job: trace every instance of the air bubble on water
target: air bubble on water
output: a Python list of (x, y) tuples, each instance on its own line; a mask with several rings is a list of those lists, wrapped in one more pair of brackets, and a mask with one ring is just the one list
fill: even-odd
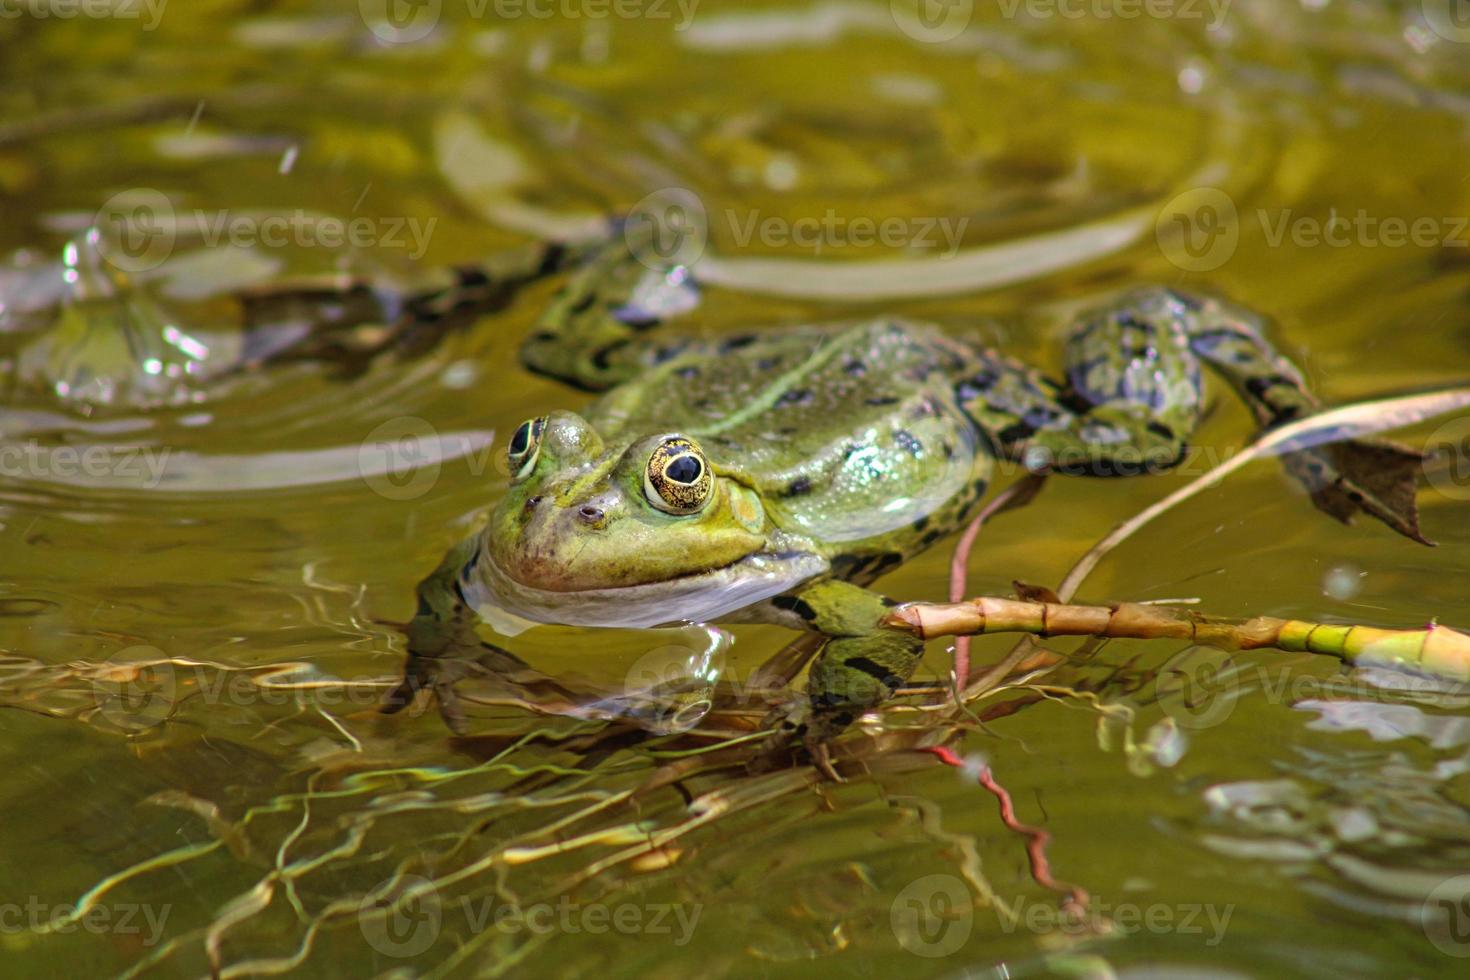
[(1355, 597), (1362, 590), (1363, 580), (1367, 573), (1349, 564), (1340, 564), (1329, 569), (1324, 576), (1323, 585), (1324, 594), (1340, 601), (1346, 601)]
[(458, 390), (468, 388), (476, 381), (479, 372), (475, 362), (468, 360), (459, 360), (446, 367), (440, 376), (441, 383), (447, 388)]
[(1404, 40), (1415, 53), (1422, 55), (1428, 52), (1437, 42), (1439, 38), (1434, 32), (1419, 24), (1407, 26), (1403, 33)]
[(284, 152), (278, 166), (278, 173), (281, 175), (289, 174), (293, 168), (298, 156), (299, 148), (298, 144), (291, 144)]
[(1045, 472), (1050, 466), (1052, 461), (1050, 452), (1046, 448), (1032, 446), (1024, 452), (1022, 462), (1025, 469), (1032, 473), (1038, 473)]
[(1178, 71), (1177, 79), (1179, 87), (1183, 92), (1190, 94), (1198, 94), (1203, 88), (1207, 79), (1205, 67), (1201, 61), (1195, 58)]
[(764, 170), (764, 179), (767, 186), (776, 191), (789, 191), (796, 188), (800, 174), (799, 168), (794, 158), (787, 154), (780, 154), (773, 157), (767, 164)]

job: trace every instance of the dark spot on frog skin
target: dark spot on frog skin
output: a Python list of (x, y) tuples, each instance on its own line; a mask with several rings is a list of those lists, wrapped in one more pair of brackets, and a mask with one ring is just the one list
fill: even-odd
[(875, 578), (879, 577), (902, 563), (904, 559), (901, 554), (894, 552), (887, 552), (874, 556), (869, 560), (868, 565), (864, 569), (864, 574), (870, 575)]
[(881, 683), (891, 691), (896, 689), (902, 683), (902, 679), (881, 665), (866, 657), (856, 656), (843, 661), (844, 666), (861, 672), (873, 678)]
[(896, 404), (901, 400), (894, 396), (880, 396), (866, 399), (866, 404), (870, 406), (886, 406)]
[(1169, 427), (1155, 420), (1151, 420), (1145, 424), (1146, 430), (1153, 434), (1170, 441), (1174, 440), (1175, 435)]
[(722, 342), (719, 346), (719, 352), (724, 353), (740, 349), (749, 345), (755, 342), (757, 338), (753, 335), (746, 334), (732, 337)]
[(629, 341), (625, 339), (618, 339), (597, 350), (591, 357), (591, 365), (598, 370), (607, 370), (610, 366), (609, 358), (618, 351), (628, 346)]
[(557, 270), (567, 254), (567, 246), (562, 243), (553, 243), (547, 247), (543, 254), (541, 262), (536, 274), (538, 277), (548, 275)]
[(758, 371), (766, 372), (771, 370), (778, 366), (781, 362), (780, 358), (774, 357), (766, 357), (758, 360), (755, 365)]
[(844, 366), (844, 372), (848, 375), (854, 377), (864, 377), (867, 373), (867, 366), (860, 360), (853, 359), (847, 362)]
[(806, 477), (798, 477), (790, 482), (782, 493), (783, 497), (796, 497), (805, 495), (810, 493), (812, 489), (811, 481)]
[(802, 405), (809, 404), (813, 399), (813, 393), (808, 389), (793, 389), (784, 393), (779, 400), (777, 404), (790, 405)]
[(833, 576), (861, 584), (865, 584), (881, 576), (903, 562), (903, 555), (896, 552), (884, 552), (872, 555), (860, 556), (847, 554), (834, 557), (831, 562)]
[(917, 532), (921, 532), (925, 530), (929, 523), (929, 516), (924, 516), (915, 521), (912, 526), (912, 529)]
[(593, 305), (596, 300), (596, 296), (595, 292), (589, 291), (577, 300), (568, 308), (568, 312), (574, 314), (579, 314), (585, 312)]
[(1267, 376), (1247, 379), (1244, 384), (1246, 391), (1252, 396), (1258, 399), (1265, 400), (1266, 393), (1273, 388), (1283, 386), (1291, 387), (1291, 382), (1279, 374), (1273, 374)]
[(1010, 444), (1024, 439), (1035, 433), (1035, 429), (1024, 421), (1017, 421), (996, 433), (996, 437), (1003, 445)]
[(654, 359), (654, 364), (661, 364), (673, 359), (684, 352), (685, 349), (683, 345), (670, 345), (661, 347), (655, 352)]
[(1093, 402), (1072, 388), (1068, 388), (1059, 392), (1056, 396), (1057, 403), (1067, 411), (1077, 415), (1086, 415), (1095, 407)]
[(898, 446), (916, 458), (922, 457), (923, 452), (923, 446), (920, 440), (907, 431), (901, 429), (894, 432), (893, 437)]
[(685, 380), (691, 380), (699, 376), (699, 368), (694, 366), (685, 366), (677, 369), (673, 372), (675, 376)]
[(927, 547), (943, 537), (944, 532), (940, 530), (937, 529), (926, 532), (920, 540), (921, 546)]

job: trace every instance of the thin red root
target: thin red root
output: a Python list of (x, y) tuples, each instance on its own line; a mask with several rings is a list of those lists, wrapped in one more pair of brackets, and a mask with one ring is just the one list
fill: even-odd
[[(1063, 906), (1080, 917), (1085, 915), (1090, 898), (1085, 889), (1057, 881), (1052, 875), (1045, 849), (1052, 838), (1048, 831), (1021, 823), (1016, 816), (1013, 802), (1007, 790), (995, 780), (989, 767), (982, 765), (978, 778), (979, 784), (999, 800), (1001, 819), (1008, 828), (1028, 838), (1027, 848), (1032, 878), (1041, 886), (1064, 895)], [(934, 755), (948, 766), (963, 769), (966, 764), (950, 749), (942, 745), (922, 750)]]

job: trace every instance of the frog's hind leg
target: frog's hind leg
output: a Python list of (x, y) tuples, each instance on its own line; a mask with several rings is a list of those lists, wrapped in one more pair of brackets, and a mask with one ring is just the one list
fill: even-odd
[[(1144, 308), (1159, 309), (1185, 330), (1192, 350), (1231, 385), (1248, 406), (1263, 430), (1285, 424), (1314, 412), (1320, 405), (1294, 364), (1274, 350), (1263, 337), (1261, 321), (1256, 317), (1213, 298), (1191, 296), (1158, 287), (1133, 294), (1129, 299)], [(1369, 514), (1396, 531), (1423, 544), (1432, 544), (1419, 532), (1416, 493), (1424, 456), (1403, 446), (1384, 440), (1342, 440), (1282, 455), (1282, 461), (1289, 474), (1307, 490), (1318, 509), (1347, 524), (1358, 512)]]
[(603, 391), (703, 342), (689, 338), (673, 338), (651, 333), (692, 310), (699, 304), (699, 291), (687, 267), (660, 256), (644, 223), (627, 224), (583, 261), (560, 289), (521, 347), (521, 362), (532, 371), (589, 391)]
[[(1130, 382), (1101, 354), (1111, 338), (1123, 341), (1124, 350), (1135, 358), (1125, 370), (1137, 370), (1150, 359), (1135, 356), (1144, 346), (1183, 346), (1231, 385), (1264, 430), (1285, 424), (1313, 413), (1320, 405), (1295, 365), (1268, 344), (1261, 319), (1213, 297), (1197, 296), (1160, 286), (1135, 290), (1087, 320), (1069, 344), (1069, 383), (1090, 400), (1126, 388)], [(1428, 545), (1419, 530), (1415, 497), (1422, 455), (1386, 441), (1344, 440), (1285, 454), (1281, 460), (1290, 475), (1307, 490), (1317, 508), (1346, 524), (1357, 513), (1368, 513), (1401, 534)], [(1188, 384), (1198, 386), (1197, 370), (1189, 373)]]
[(505, 309), (526, 285), (562, 271), (586, 254), (587, 247), (550, 243), (505, 250), (476, 263), (424, 271), (416, 282), (404, 287), (357, 278), (331, 276), (272, 283), (236, 293), (246, 334), (240, 361), (243, 368), (293, 361), (331, 362), (343, 376), (360, 375), (377, 356), (390, 351), (402, 356), (415, 356), (431, 348), (448, 333), (468, 327), (482, 317)]
[[(956, 386), (961, 402), (984, 430), (994, 433), (1005, 453), (1033, 469), (1097, 476), (1131, 475), (1169, 469), (1183, 458), (1187, 439), (1197, 425), (1203, 400), (1201, 369), (1205, 364), (1223, 377), (1249, 406), (1258, 423), (1267, 428), (1301, 418), (1319, 406), (1296, 367), (1267, 343), (1259, 320), (1214, 298), (1198, 297), (1158, 286), (1130, 292), (1111, 304), (1085, 315), (1069, 338), (1066, 351), (1066, 382), (1057, 384), (1002, 358), (986, 355), (977, 374)], [(1420, 542), (1414, 498), (1420, 456), (1389, 443), (1346, 441), (1287, 454), (1282, 459), (1289, 473), (1307, 489), (1317, 507), (1341, 521), (1363, 511)]]

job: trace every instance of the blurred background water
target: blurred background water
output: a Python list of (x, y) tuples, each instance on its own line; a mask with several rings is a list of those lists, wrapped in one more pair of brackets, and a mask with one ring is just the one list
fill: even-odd
[[(0, 940), (7, 975), (325, 976), (652, 975), (1460, 976), (1470, 954), (1470, 748), (1464, 693), (1301, 655), (1212, 653), (1121, 641), (1051, 680), (1090, 696), (1034, 698), (962, 739), (960, 754), (986, 758), (1026, 822), (1049, 830), (1052, 872), (1091, 893), (1087, 928), (1066, 923), (972, 773), (908, 752), (841, 786), (700, 778), (634, 793), (668, 757), (634, 743), (580, 756), (565, 743), (622, 710), (649, 722), (642, 694), (575, 716), (493, 704), (456, 740), (432, 710), (386, 720), (374, 704), (400, 670), (414, 584), (505, 484), (497, 447), (524, 416), (586, 398), (520, 371), (514, 351), (555, 286), (551, 282), (415, 356), (379, 358), (350, 370), (310, 360), (230, 373), (249, 354), (227, 294), (272, 280), (329, 273), (413, 285), (431, 270), (552, 235), (579, 234), (657, 191), (691, 191), (708, 217), (709, 257), (728, 271), (693, 316), (708, 331), (884, 311), (935, 319), (1054, 368), (1069, 308), (1097, 290), (1146, 281), (1207, 288), (1266, 313), (1278, 340), (1331, 403), (1466, 379), (1470, 352), (1470, 22), (1448, 3), (1282, 2), (749, 3), (659, 0), (297, 2), (8, 0), (0, 5), (0, 377), (0, 745), (7, 858), (0, 867)], [(1083, 589), (1089, 599), (1195, 598), (1211, 612), (1416, 626), (1431, 618), (1469, 626), (1470, 479), (1452, 464), (1420, 497), (1431, 551), (1374, 526), (1336, 527), (1260, 463), (1169, 514), (1113, 555)], [(1217, 398), (1187, 472), (1120, 482), (1061, 481), (981, 534), (968, 589), (1004, 595), (1013, 579), (1051, 584), (1106, 530), (1243, 444), (1250, 422), (1229, 396)], [(511, 645), (540, 671), (646, 694), (671, 676), (744, 678), (789, 637), (771, 628), (739, 628), (729, 637), (535, 629)], [(822, 264), (902, 258), (937, 262), (1033, 236), (1079, 231), (1080, 248), (1014, 263), (996, 287), (884, 301), (773, 296), (740, 287), (763, 257)], [(952, 541), (885, 579), (890, 596), (943, 598)], [(1416, 446), (1462, 447), (1470, 422), (1448, 420), (1403, 434)], [(390, 446), (406, 437), (435, 454), (405, 478)], [(781, 229), (826, 220), (816, 242), (750, 232), (769, 218)], [(123, 243), (88, 233), (121, 214), (140, 237)], [(868, 243), (852, 229), (900, 218), (896, 241)], [(936, 642), (922, 673), (943, 678), (949, 659)], [(1009, 648), (995, 637), (974, 644), (977, 660)]]

